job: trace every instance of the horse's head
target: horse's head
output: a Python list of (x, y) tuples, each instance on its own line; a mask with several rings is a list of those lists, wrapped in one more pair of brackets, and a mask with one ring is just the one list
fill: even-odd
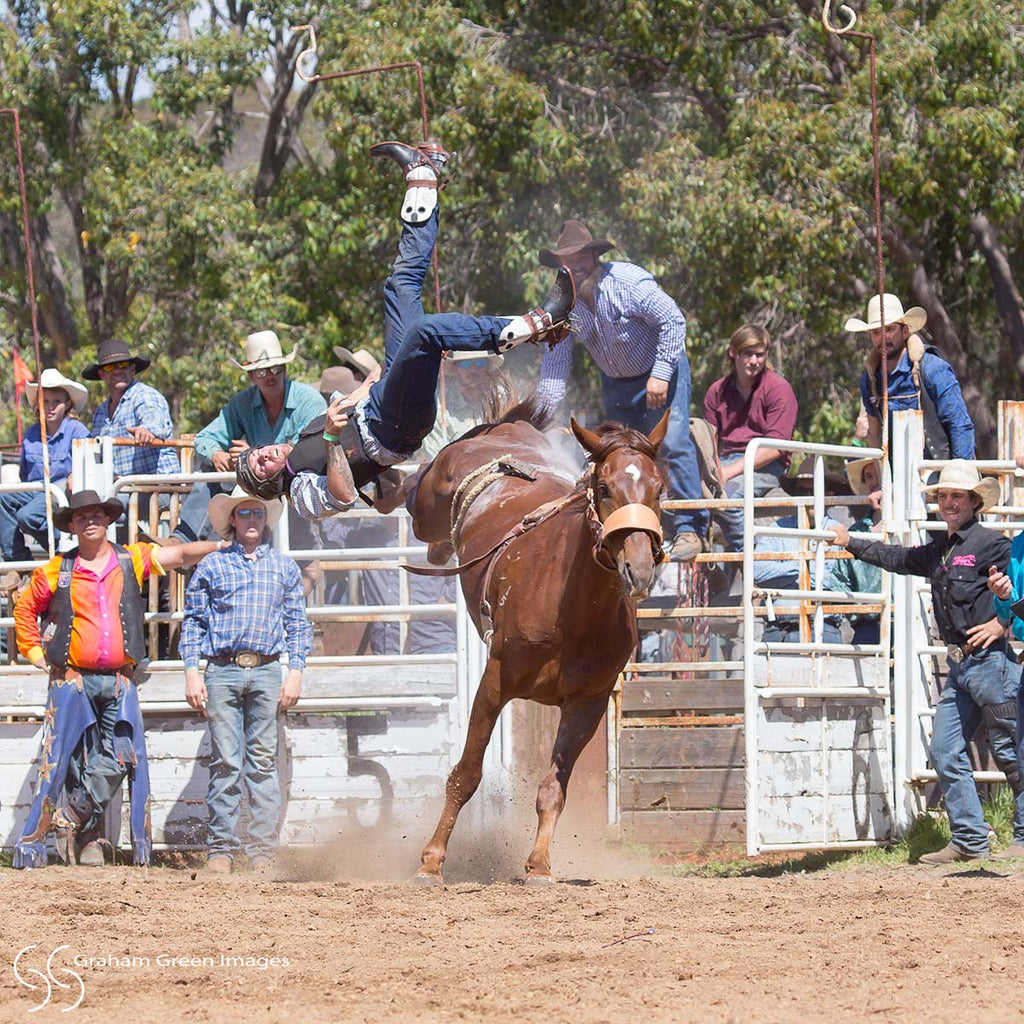
[(602, 532), (596, 553), (599, 561), (617, 571), (631, 598), (642, 599), (646, 597), (653, 583), (655, 567), (663, 558), (660, 518), (660, 498), (663, 488), (663, 478), (657, 464), (658, 449), (665, 435), (669, 418), (667, 412), (648, 436), (616, 423), (605, 423), (592, 432), (571, 421), (572, 431), (592, 461), (591, 487), (593, 504)]

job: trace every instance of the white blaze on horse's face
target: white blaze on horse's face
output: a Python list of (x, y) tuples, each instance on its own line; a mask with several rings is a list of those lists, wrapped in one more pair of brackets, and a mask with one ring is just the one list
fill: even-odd
[(634, 483), (638, 483), (641, 477), (641, 473), (638, 467), (633, 463), (631, 463), (624, 468), (624, 473), (629, 476), (630, 476)]

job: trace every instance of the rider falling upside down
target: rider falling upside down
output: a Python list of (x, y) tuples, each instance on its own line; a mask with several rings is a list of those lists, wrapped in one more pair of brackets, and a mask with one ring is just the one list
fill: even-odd
[(383, 375), (347, 397), (333, 401), (324, 416), (307, 425), (296, 445), (281, 444), (245, 450), (237, 462), (237, 483), (250, 494), (263, 499), (288, 498), (300, 516), (307, 519), (328, 517), (352, 507), (361, 487), (383, 475), (389, 467), (408, 460), (432, 428), (436, 418), (436, 393), (442, 355), (445, 350), (503, 353), (524, 342), (558, 342), (569, 332), (569, 313), (576, 299), (571, 273), (563, 266), (541, 306), (517, 317), (473, 317), (462, 313), (424, 314), (421, 293), (438, 232), (437, 190), (449, 155), (437, 142), (429, 141), (415, 147), (392, 141), (372, 146), (371, 155), (391, 157), (404, 171), (407, 187), (402, 206), (402, 230), (398, 255), (385, 285), (385, 359)]

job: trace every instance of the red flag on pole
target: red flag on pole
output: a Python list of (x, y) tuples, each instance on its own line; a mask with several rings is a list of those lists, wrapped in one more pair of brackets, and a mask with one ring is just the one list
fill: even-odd
[(28, 366), (20, 356), (16, 348), (13, 348), (13, 364), (16, 399), (16, 411), (19, 445), (23, 439), (23, 432), (21, 414), (21, 399), (27, 383), (33, 381), (33, 376)]

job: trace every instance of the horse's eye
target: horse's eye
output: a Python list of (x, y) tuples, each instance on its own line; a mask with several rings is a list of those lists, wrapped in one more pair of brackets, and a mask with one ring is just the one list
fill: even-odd
[(600, 500), (606, 500), (610, 498), (611, 494), (608, 486), (604, 483), (600, 483), (598, 486), (598, 496)]

